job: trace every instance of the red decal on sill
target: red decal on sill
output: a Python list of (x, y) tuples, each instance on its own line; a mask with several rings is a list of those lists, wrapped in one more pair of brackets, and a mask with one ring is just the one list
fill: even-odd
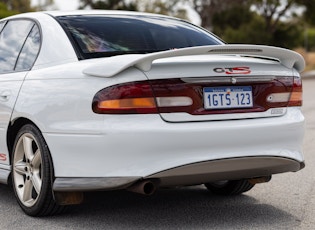
[(6, 154), (0, 154), (0, 161), (6, 161), (7, 159), (7, 158)]

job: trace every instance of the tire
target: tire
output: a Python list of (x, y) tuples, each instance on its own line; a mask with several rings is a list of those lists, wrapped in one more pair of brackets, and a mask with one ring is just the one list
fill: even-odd
[(209, 183), (206, 183), (205, 185), (210, 192), (217, 195), (238, 195), (248, 191), (254, 187), (255, 186), (247, 181), (249, 180), (235, 180), (227, 181), (229, 180), (225, 181), (221, 181)]
[(13, 161), (12, 166), (12, 181), (14, 193), (21, 208), (27, 215), (35, 217), (53, 215), (62, 212), (64, 207), (59, 205), (55, 202), (52, 190), (52, 172), (53, 172), (49, 149), (39, 129), (33, 125), (27, 124), (21, 128), (16, 137), (14, 145), (12, 157)]

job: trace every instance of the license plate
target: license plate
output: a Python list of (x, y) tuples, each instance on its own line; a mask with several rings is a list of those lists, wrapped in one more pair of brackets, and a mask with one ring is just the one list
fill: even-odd
[(204, 105), (205, 109), (219, 109), (242, 108), (248, 108), (253, 107), (252, 87), (250, 86), (232, 86), (228, 87), (207, 87), (203, 89), (204, 101)]

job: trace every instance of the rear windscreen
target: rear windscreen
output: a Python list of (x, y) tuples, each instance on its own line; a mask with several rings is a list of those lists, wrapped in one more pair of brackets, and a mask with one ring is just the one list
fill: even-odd
[(213, 35), (200, 28), (188, 23), (179, 20), (161, 17), (147, 16), (130, 16), (120, 15), (116, 16), (108, 15), (103, 16), (97, 15), (83, 15), (78, 16), (68, 16), (56, 17), (66, 31), (76, 49), (79, 54), (81, 59), (100, 57), (105, 57), (123, 54), (141, 54), (195, 46), (212, 45), (223, 44), (220, 40)]

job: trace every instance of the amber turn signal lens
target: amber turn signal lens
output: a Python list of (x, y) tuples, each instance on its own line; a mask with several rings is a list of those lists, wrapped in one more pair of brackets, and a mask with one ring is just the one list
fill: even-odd
[(155, 108), (156, 106), (154, 98), (127, 98), (129, 99), (124, 99), (108, 100), (99, 102), (98, 107), (101, 109), (123, 109), (142, 108)]
[(303, 97), (302, 82), (301, 78), (299, 78), (295, 77), (294, 79), (293, 90), (291, 94), (288, 106), (302, 106)]
[(292, 92), (290, 98), (289, 102), (289, 106), (302, 106), (302, 102), (303, 98), (302, 96), (302, 92)]

